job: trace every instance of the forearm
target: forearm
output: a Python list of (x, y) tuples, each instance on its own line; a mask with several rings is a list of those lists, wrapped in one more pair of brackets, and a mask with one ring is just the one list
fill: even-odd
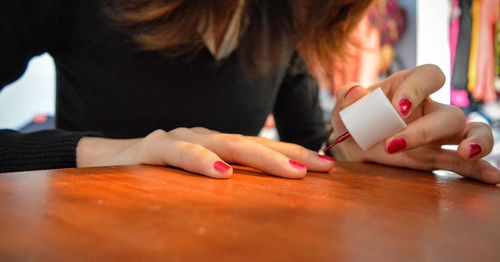
[(0, 130), (0, 172), (6, 172), (45, 169), (61, 168), (72, 167), (76, 167), (76, 145), (81, 138), (87, 136), (99, 136), (99, 134), (90, 132), (72, 132), (60, 130), (49, 130), (25, 134), (12, 130)]

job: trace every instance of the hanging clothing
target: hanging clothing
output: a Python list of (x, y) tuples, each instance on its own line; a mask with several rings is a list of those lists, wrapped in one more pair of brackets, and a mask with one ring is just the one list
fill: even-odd
[(479, 37), (479, 27), (480, 5), (480, 1), (474, 0), (472, 3), (471, 13), (472, 11), (472, 23), (471, 40), (471, 44), (469, 56), (469, 60), (468, 81), (467, 88), (469, 92), (473, 92), (476, 84), (477, 76), (477, 61), (478, 53), (479, 45), (478, 47)]
[(455, 106), (457, 106), (461, 108), (468, 108), (470, 104), (469, 95), (468, 91), (466, 90), (452, 89), (451, 92), (451, 104)]
[[(458, 43), (459, 34), (460, 26), (460, 16), (461, 12), (459, 0), (452, 0), (451, 3), (450, 29), (449, 37), (450, 51), (450, 58), (451, 72), (455, 71), (454, 70), (455, 60)], [(467, 91), (463, 90), (455, 90), (453, 87), (453, 83), (450, 83), (451, 95), (451, 104), (457, 106), (461, 108), (467, 108), (469, 105), (469, 103)]]
[(497, 97), (494, 86), (495, 79), (494, 66), (495, 63), (494, 58), (494, 41), (496, 22), (498, 18), (498, 12), (500, 0), (482, 0), (480, 3), (480, 9), (478, 23), (478, 42), (480, 46), (477, 51), (477, 61), (476, 74), (477, 80), (472, 94), (475, 100), (481, 100), (486, 103), (496, 102)]
[[(495, 74), (496, 78), (495, 83), (495, 88), (497, 92), (500, 92), (500, 20), (498, 16), (497, 17), (496, 27), (495, 40)], [(500, 10), (497, 10), (497, 15), (499, 11), (500, 13)]]
[(452, 0), (451, 7), (450, 29), (449, 42), (450, 40), (450, 51), (451, 67), (451, 71), (453, 71), (454, 67), (455, 58), (458, 41), (459, 32), (460, 28), (460, 13), (461, 13), (459, 4), (459, 0)]
[(459, 2), (461, 11), (460, 18), (460, 25), (457, 45), (452, 77), (452, 85), (454, 89), (463, 90), (467, 88), (468, 82), (469, 59), (471, 40), (471, 35), (472, 19), (471, 8), (472, 0), (460, 0)]

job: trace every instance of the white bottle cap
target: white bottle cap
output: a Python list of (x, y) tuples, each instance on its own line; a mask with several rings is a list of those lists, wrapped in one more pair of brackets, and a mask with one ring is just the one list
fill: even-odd
[(384, 139), (393, 134), (406, 127), (406, 124), (397, 112), (383, 92), (380, 88), (377, 88), (364, 97), (360, 99), (351, 105), (340, 111), (340, 117), (352, 137), (361, 148), (366, 151)]

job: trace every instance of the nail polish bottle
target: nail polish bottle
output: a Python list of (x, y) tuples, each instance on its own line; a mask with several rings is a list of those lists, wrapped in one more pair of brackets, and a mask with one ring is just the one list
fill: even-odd
[(369, 149), (391, 135), (405, 128), (406, 124), (380, 88), (377, 88), (370, 93), (344, 109), (339, 113), (342, 121), (356, 143), (365, 151)]

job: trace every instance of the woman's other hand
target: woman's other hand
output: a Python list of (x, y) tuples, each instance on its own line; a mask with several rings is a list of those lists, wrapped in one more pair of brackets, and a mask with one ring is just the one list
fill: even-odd
[[(491, 129), (488, 125), (481, 123), (466, 123), (465, 116), (459, 108), (435, 102), (428, 96), (441, 88), (445, 81), (444, 73), (435, 65), (423, 65), (412, 69), (397, 73), (378, 84), (366, 89), (354, 84), (347, 85), (337, 93), (337, 103), (332, 115), (332, 122), (335, 132), (335, 137), (346, 131), (345, 127), (339, 117), (339, 111), (358, 100), (374, 88), (381, 87), (401, 116), (409, 124), (407, 128), (389, 137), (383, 142), (364, 152), (350, 139), (334, 147), (334, 154), (338, 160), (359, 161), (368, 161), (395, 166), (429, 171), (440, 169), (452, 171), (464, 176), (492, 184), (500, 183), (500, 171), (482, 158), (491, 152), (494, 143)], [(442, 149), (442, 145), (459, 145), (457, 150)]]
[(263, 138), (220, 133), (203, 128), (178, 128), (167, 132), (160, 130), (155, 131), (143, 138), (122, 140), (101, 138), (85, 137), (80, 140), (77, 147), (77, 167), (118, 165), (137, 164), (145, 164), (177, 167), (192, 172), (215, 178), (228, 178), (232, 175), (233, 169), (228, 163), (238, 163), (261, 170), (272, 175), (289, 178), (303, 178), (308, 170), (322, 172), (330, 171), (334, 164), (333, 159), (319, 155), (315, 152), (294, 144), (274, 141)]

